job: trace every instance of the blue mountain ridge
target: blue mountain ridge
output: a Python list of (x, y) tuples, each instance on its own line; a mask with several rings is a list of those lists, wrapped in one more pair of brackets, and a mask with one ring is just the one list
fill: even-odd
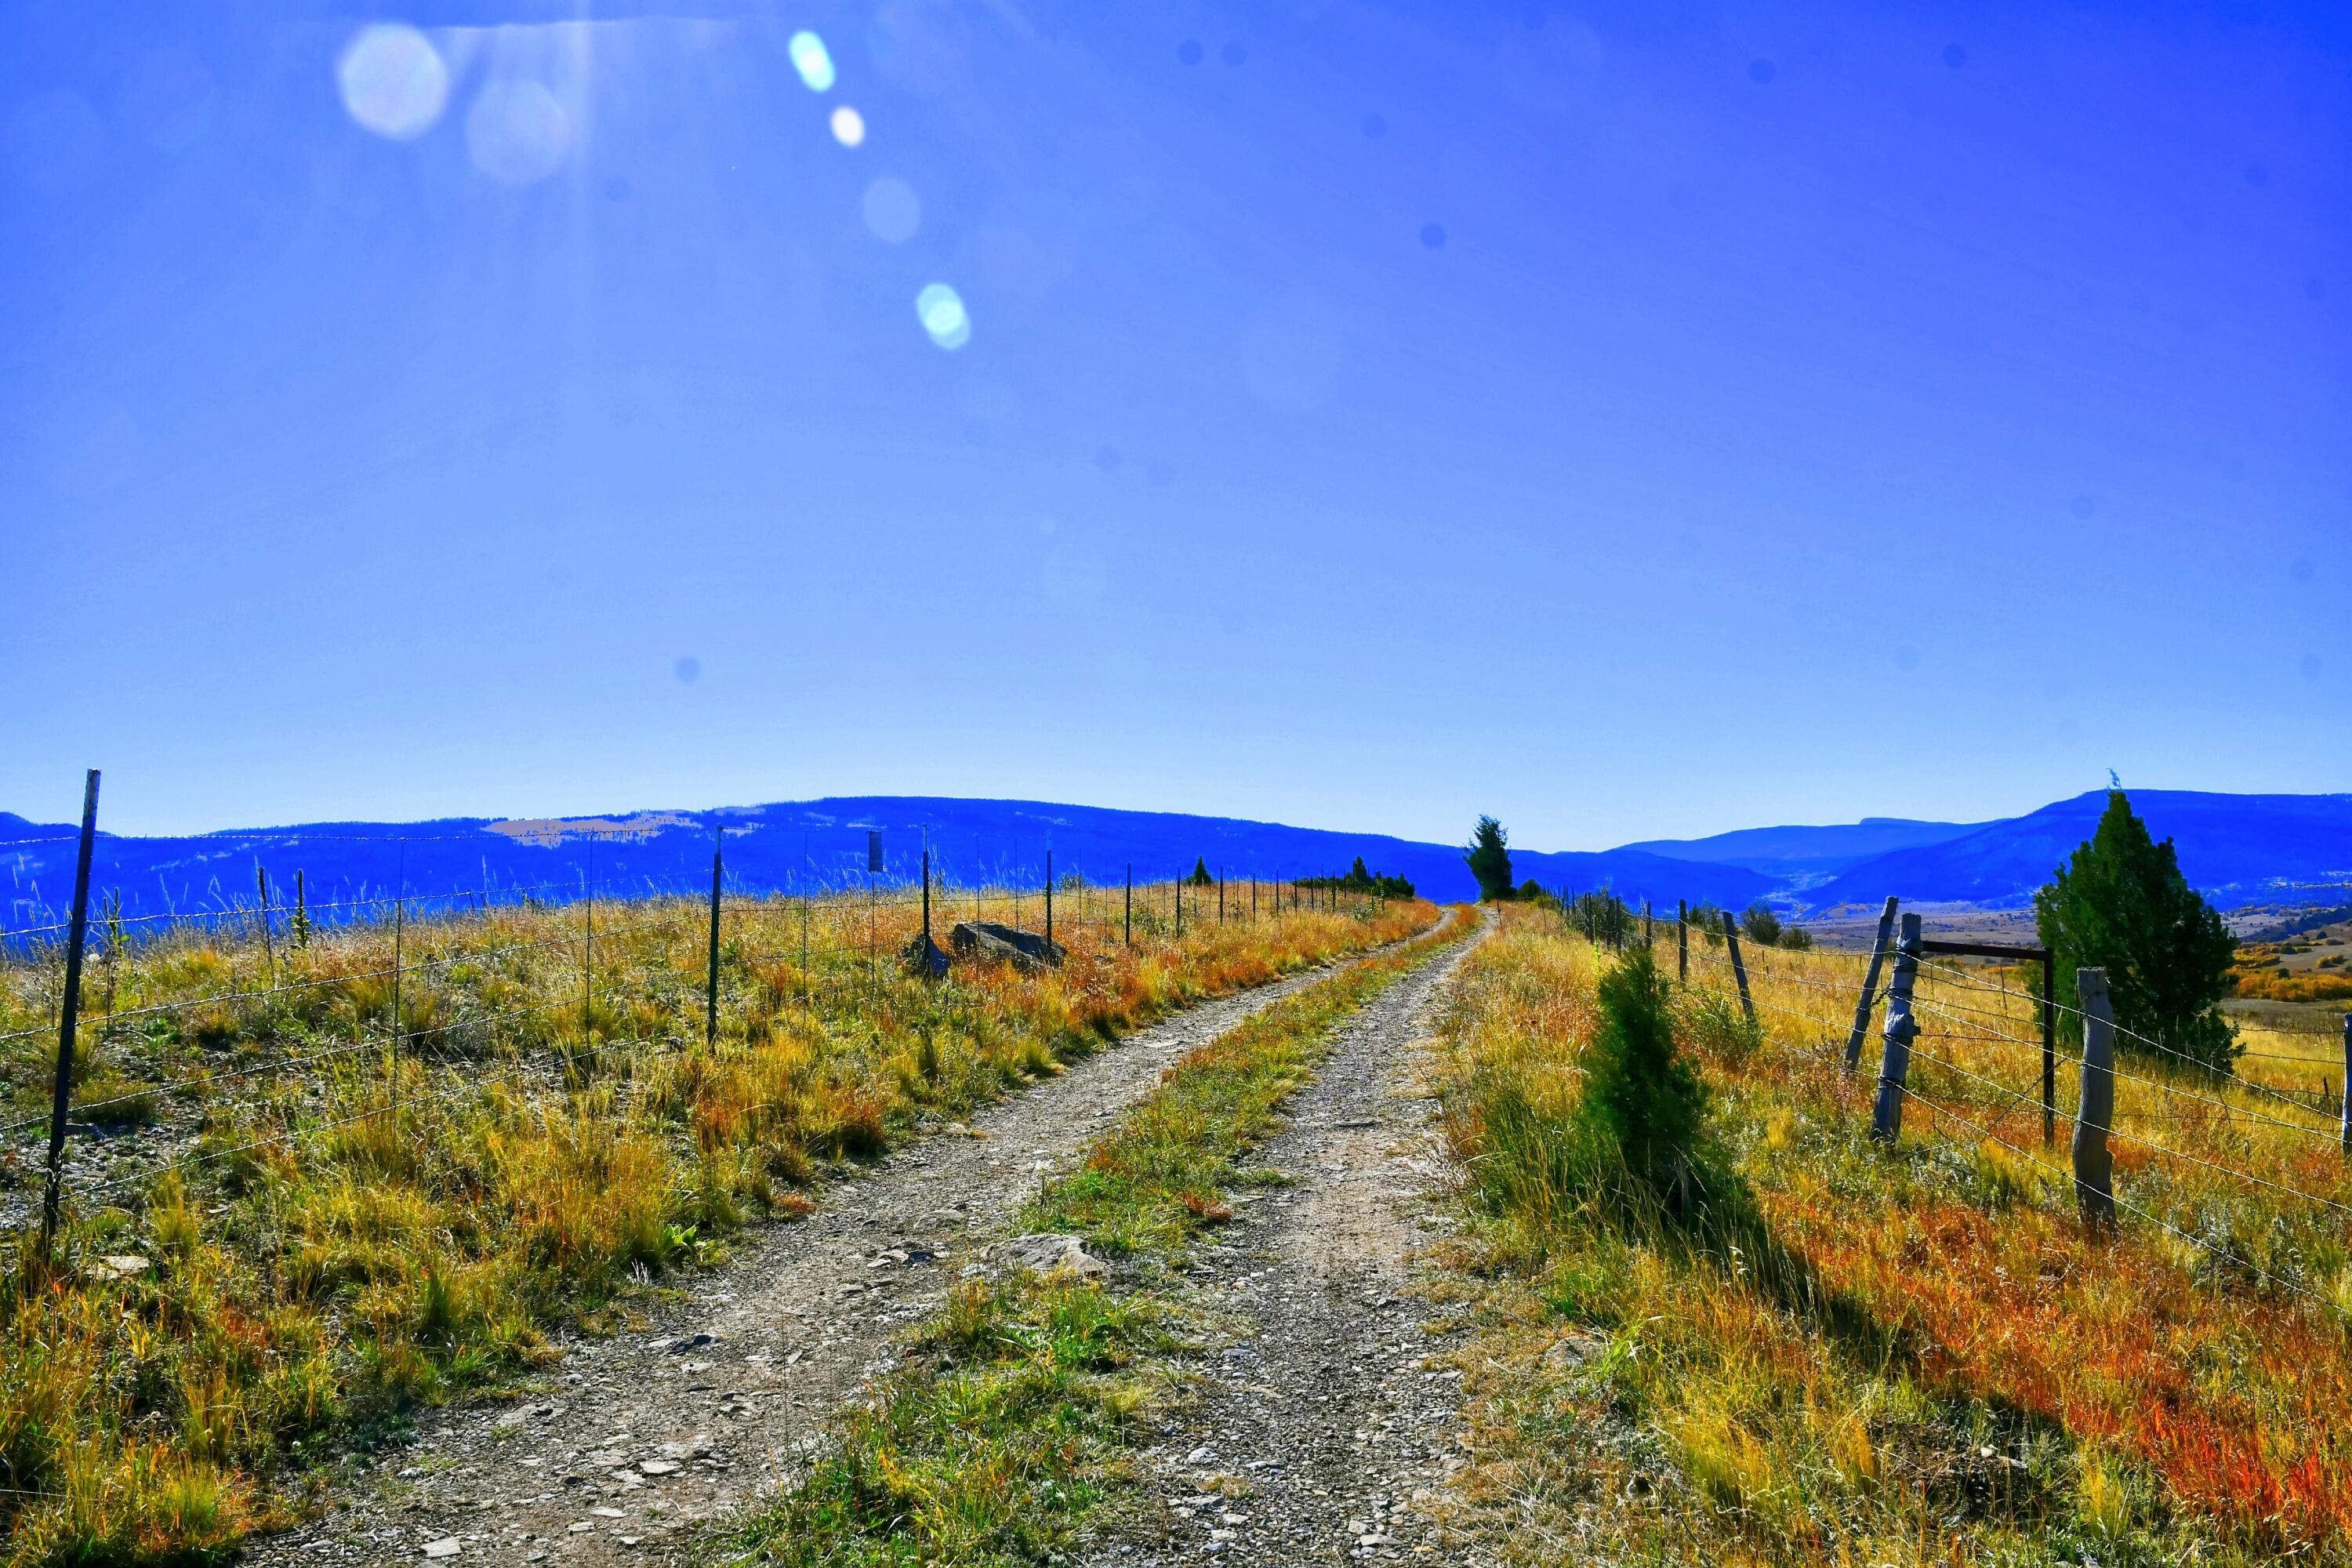
[[(2156, 838), (2173, 838), (2184, 876), (2220, 908), (2295, 901), (2306, 893), (2352, 883), (2352, 795), (2236, 795), (2135, 789), (2127, 796)], [(1803, 894), (1814, 910), (1879, 904), (1889, 893), (1912, 901), (2018, 907), (2090, 836), (2106, 805), (2107, 791), (2098, 789), (2011, 819), (1989, 823), (1939, 843), (1898, 849), (1863, 862)]]
[(1653, 853), (1675, 859), (1742, 867), (1778, 878), (1827, 877), (1895, 850), (1929, 846), (1957, 838), (1991, 825), (1931, 822), (1900, 818), (1867, 817), (1853, 825), (1784, 826), (1736, 830), (1697, 839), (1642, 841), (1622, 846), (1622, 849)]
[[(253, 905), (257, 865), (267, 869), (275, 900), (289, 900), (299, 869), (312, 910), (327, 920), (400, 889), (414, 907), (460, 901), (487, 888), (496, 897), (579, 898), (593, 877), (599, 896), (708, 890), (713, 835), (723, 828), (728, 887), (746, 893), (864, 888), (869, 829), (882, 833), (885, 887), (913, 882), (927, 844), (938, 872), (952, 884), (1042, 886), (1049, 848), (1056, 879), (1076, 871), (1098, 885), (1160, 880), (1190, 871), (1198, 858), (1238, 881), (1344, 873), (1359, 855), (1374, 872), (1406, 876), (1423, 895), (1450, 901), (1476, 896), (1459, 847), (1236, 819), (1034, 802), (864, 795), (693, 812), (638, 812), (604, 818), (528, 820), (467, 818), (416, 823), (325, 823), (171, 837), (98, 836), (92, 865), (96, 896), (117, 890), (125, 916), (221, 913)], [(1514, 852), (1516, 875), (1578, 891), (1609, 885), (1629, 899), (1670, 908), (1677, 898), (1741, 907), (1772, 889), (1775, 879), (1741, 868), (1681, 862), (1640, 851)], [(70, 898), (76, 829), (0, 814), (0, 931), (23, 932), (58, 921)]]

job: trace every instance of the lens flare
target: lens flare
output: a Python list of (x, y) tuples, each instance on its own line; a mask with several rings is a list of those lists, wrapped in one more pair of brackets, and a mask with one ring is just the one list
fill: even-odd
[(421, 135), (437, 121), (446, 103), (450, 84), (448, 69), (431, 42), (415, 27), (398, 24), (373, 24), (361, 29), (346, 47), (337, 63), (337, 80), (347, 112), (364, 129), (391, 140), (410, 140)]
[(793, 34), (788, 42), (788, 51), (793, 63), (802, 80), (810, 90), (822, 93), (830, 90), (837, 79), (835, 66), (822, 39), (814, 32), (804, 30)]
[(921, 289), (915, 300), (918, 315), (926, 331), (938, 347), (950, 351), (960, 349), (969, 342), (971, 334), (970, 320), (962, 300), (954, 289), (943, 283), (933, 283)]
[(514, 186), (532, 184), (554, 173), (562, 162), (571, 140), (570, 120), (552, 93), (541, 83), (526, 79), (494, 81), (484, 89), (467, 115), (466, 129), (468, 150), (477, 166), (494, 179)]
[(830, 117), (831, 131), (836, 141), (843, 146), (854, 148), (861, 144), (866, 135), (866, 126), (862, 115), (854, 108), (845, 104), (835, 108)]
[(899, 244), (913, 237), (920, 226), (921, 210), (919, 199), (906, 181), (887, 175), (871, 181), (861, 201), (863, 219), (869, 231), (887, 244)]

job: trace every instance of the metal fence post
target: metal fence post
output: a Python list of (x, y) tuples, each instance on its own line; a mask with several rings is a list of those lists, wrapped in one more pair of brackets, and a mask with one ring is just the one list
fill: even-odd
[(1724, 916), (1724, 931), (1730, 961), (1734, 973), (1744, 1015), (1751, 1026), (1757, 1021), (1752, 1001), (1748, 979), (1738, 937), (1734, 920), (1727, 910)]
[(1901, 914), (1895, 970), (1888, 994), (1886, 1015), (1882, 1035), (1882, 1060), (1871, 1137), (1881, 1142), (1892, 1142), (1899, 1132), (1911, 1042), (1919, 1031), (1913, 1015), (1913, 995), (1921, 952), (1921, 917), (1915, 913)]
[(59, 1217), (63, 1152), (70, 1103), (73, 1061), (88, 917), (88, 896), (100, 775), (100, 769), (87, 770), (60, 1019), (58, 1047), (55, 1072), (41, 1240), (45, 1251), (51, 1245)]
[(2103, 968), (2080, 968), (2077, 973), (2078, 1001), (2084, 1023), (2079, 1104), (2071, 1147), (2078, 1203), (2084, 1224), (2095, 1230), (2112, 1231), (2116, 1225), (2116, 1206), (2112, 1190), (2112, 1155), (2107, 1141), (2114, 1106), (2113, 1021), (2106, 976)]
[(718, 1018), (719, 952), (720, 933), (723, 830), (722, 826), (715, 828), (709, 913), (709, 924), (706, 989), (706, 1044), (714, 1047)]
[(1890, 943), (1898, 910), (1898, 899), (1889, 895), (1880, 918), (1846, 1048), (1844, 1065), (1848, 1073), (1856, 1071), (1863, 1045), (1875, 1005), (1877, 989), (1886, 951)]

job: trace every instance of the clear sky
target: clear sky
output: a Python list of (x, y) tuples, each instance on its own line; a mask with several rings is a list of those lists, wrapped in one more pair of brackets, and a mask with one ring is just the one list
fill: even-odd
[(67, 817), (87, 764), (107, 768), (107, 823), (127, 832), (347, 816), (568, 813), (878, 792), (1032, 796), (1454, 838), (1489, 810), (1528, 848), (1570, 848), (1790, 820), (2007, 815), (2099, 784), (2315, 792), (2352, 787), (2352, 36), (2338, 5), (1313, 3), (419, 4), (403, 11), (179, 1), (0, 8), (0, 810)]

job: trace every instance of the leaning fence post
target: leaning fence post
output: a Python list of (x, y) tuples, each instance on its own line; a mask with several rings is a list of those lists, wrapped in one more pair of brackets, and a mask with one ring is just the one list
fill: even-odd
[(1899, 1134), (1911, 1042), (1919, 1031), (1913, 1015), (1913, 995), (1922, 945), (1921, 917), (1915, 913), (1901, 914), (1895, 963), (1888, 994), (1886, 1013), (1882, 1033), (1882, 1060), (1871, 1137), (1881, 1142), (1891, 1142)]
[(714, 1047), (718, 1017), (719, 951), (720, 935), (723, 826), (714, 829), (714, 847), (709, 910), (709, 928), (706, 984), (706, 1044)]
[(1748, 976), (1733, 919), (1727, 910), (1724, 917), (1724, 930), (1730, 961), (1737, 983), (1743, 1012), (1748, 1022), (1753, 1026), (1756, 1017)]
[(1889, 895), (1881, 916), (1846, 1047), (1844, 1064), (1847, 1073), (1856, 1071), (1863, 1045), (1874, 1008), (1879, 980), (1897, 914), (1898, 900)]
[(89, 882), (94, 845), (94, 826), (100, 777), (100, 769), (87, 770), (60, 1019), (59, 1040), (53, 1085), (53, 1098), (41, 1240), (45, 1252), (53, 1240), (59, 1215), (63, 1152), (71, 1093), (71, 1082), (81, 974), (87, 931)]
[(2114, 1105), (2113, 1020), (2106, 977), (2103, 968), (2080, 968), (2077, 973), (2078, 1002), (2084, 1024), (2079, 1102), (2072, 1145), (2073, 1163), (2078, 1202), (2084, 1223), (2093, 1229), (2112, 1231), (2116, 1225), (2116, 1205), (2112, 1191), (2112, 1157), (2107, 1140)]

